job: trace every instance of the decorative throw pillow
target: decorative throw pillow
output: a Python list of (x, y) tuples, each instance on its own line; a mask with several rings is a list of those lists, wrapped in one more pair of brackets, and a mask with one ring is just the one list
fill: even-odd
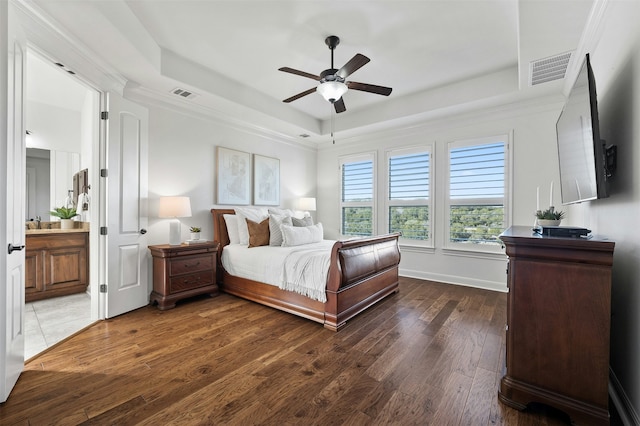
[(270, 237), (269, 246), (281, 246), (283, 241), (281, 226), (283, 224), (287, 225), (292, 226), (292, 220), (290, 216), (274, 214), (269, 214), (269, 225)]
[(246, 219), (249, 236), (248, 248), (254, 247), (263, 246), (269, 245), (269, 217), (261, 222), (257, 223), (249, 219)]
[(323, 228), (321, 223), (318, 224), (310, 226), (300, 227), (281, 225), (281, 228), (283, 236), (283, 242), (282, 246), (295, 246), (323, 241)]
[(238, 232), (237, 215), (225, 214), (223, 216), (225, 221), (228, 235), (229, 236), (230, 244), (239, 244), (239, 236)]
[(312, 226), (313, 224), (313, 220), (311, 216), (306, 216), (308, 217), (298, 218), (294, 217), (292, 218), (293, 226), (297, 227), (301, 227)]
[(268, 217), (267, 210), (263, 208), (249, 207), (237, 207), (234, 209), (237, 217), (238, 230), (239, 238), (239, 243), (243, 245), (248, 245), (249, 241), (249, 236), (246, 222), (246, 218), (258, 223), (259, 223)]

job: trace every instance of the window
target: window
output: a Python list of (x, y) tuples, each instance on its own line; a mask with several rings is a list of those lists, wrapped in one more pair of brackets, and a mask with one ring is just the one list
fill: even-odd
[(374, 206), (375, 180), (375, 157), (372, 153), (364, 156), (346, 158), (340, 162), (341, 172), (341, 234), (352, 236), (370, 236), (374, 234), (375, 214)]
[(463, 247), (475, 250), (496, 251), (500, 246), (497, 237), (505, 229), (507, 221), (505, 196), (507, 177), (507, 158), (506, 154), (508, 137), (502, 136), (471, 141), (457, 142), (449, 144), (448, 226), (448, 247)]
[(430, 149), (421, 148), (391, 151), (387, 153), (388, 175), (388, 190), (386, 200), (387, 226), (388, 232), (402, 232), (402, 238), (420, 244), (430, 244), (432, 232), (430, 215), (431, 209), (431, 154)]

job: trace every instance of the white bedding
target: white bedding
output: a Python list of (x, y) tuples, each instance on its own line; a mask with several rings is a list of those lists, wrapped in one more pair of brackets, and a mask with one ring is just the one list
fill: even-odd
[(290, 247), (281, 247), (265, 246), (248, 248), (247, 246), (239, 244), (228, 245), (223, 248), (221, 260), (225, 270), (231, 275), (277, 286), (282, 289), (296, 292), (322, 302), (326, 302), (326, 284), (331, 252), (331, 248), (335, 242), (334, 240), (324, 240), (320, 242)]

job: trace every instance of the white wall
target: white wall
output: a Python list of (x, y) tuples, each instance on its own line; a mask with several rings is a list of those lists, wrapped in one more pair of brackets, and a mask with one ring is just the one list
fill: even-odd
[(75, 111), (33, 101), (27, 101), (25, 117), (27, 121), (26, 126), (32, 133), (30, 139), (31, 147), (60, 151), (81, 153), (81, 114)]
[(621, 397), (628, 406), (634, 421), (638, 424), (640, 409), (640, 226), (640, 108), (640, 32), (638, 24), (640, 20), (640, 2), (610, 1), (603, 22), (602, 35), (594, 46), (589, 46), (598, 95), (601, 137), (611, 144), (616, 144), (618, 148), (618, 165), (616, 175), (612, 182), (610, 198), (576, 205), (571, 208), (569, 217), (576, 220), (575, 224), (588, 227), (598, 234), (608, 237), (616, 243), (614, 255), (612, 297), (612, 315), (610, 365), (620, 386)]
[(182, 219), (182, 239), (188, 239), (188, 226), (198, 226), (202, 228), (201, 238), (210, 240), (214, 237), (210, 209), (214, 207), (227, 208), (232, 206), (216, 205), (216, 147), (219, 146), (280, 159), (280, 198), (282, 207), (294, 208), (297, 198), (307, 196), (315, 196), (316, 174), (316, 154), (315, 149), (292, 145), (210, 119), (195, 117), (195, 115), (152, 106), (149, 111), (150, 122), (149, 147), (149, 244), (162, 244), (168, 241), (168, 220), (158, 218), (158, 201), (160, 196), (182, 195), (191, 197), (192, 217)]
[[(318, 217), (325, 226), (325, 232), (329, 238), (340, 238), (340, 181), (339, 158), (344, 155), (376, 151), (378, 166), (378, 196), (381, 201), (384, 196), (385, 150), (435, 143), (435, 150), (432, 164), (435, 169), (434, 188), (435, 250), (402, 246), (401, 275), (485, 288), (506, 292), (506, 256), (502, 254), (479, 254), (447, 250), (443, 250), (444, 232), (442, 221), (444, 214), (445, 178), (447, 159), (447, 144), (452, 141), (506, 134), (512, 134), (513, 181), (512, 216), (511, 224), (522, 225), (533, 225), (536, 206), (536, 188), (540, 186), (541, 206), (548, 204), (551, 179), (559, 183), (555, 125), (562, 106), (562, 96), (520, 103), (458, 116), (453, 116), (424, 123), (419, 126), (376, 135), (354, 141), (341, 141), (338, 133), (335, 145), (323, 147), (318, 154)], [(559, 194), (557, 190), (553, 202), (559, 205)], [(380, 202), (378, 206), (380, 212), (383, 206)]]

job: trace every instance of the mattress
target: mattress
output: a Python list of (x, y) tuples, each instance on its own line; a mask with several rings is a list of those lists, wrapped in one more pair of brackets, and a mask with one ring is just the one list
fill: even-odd
[(332, 240), (324, 240), (320, 242), (290, 247), (283, 247), (265, 246), (249, 248), (245, 245), (235, 244), (225, 246), (222, 252), (221, 261), (226, 271), (231, 275), (276, 286), (284, 290), (294, 291), (319, 301), (326, 302), (326, 284), (332, 247), (336, 241)]

